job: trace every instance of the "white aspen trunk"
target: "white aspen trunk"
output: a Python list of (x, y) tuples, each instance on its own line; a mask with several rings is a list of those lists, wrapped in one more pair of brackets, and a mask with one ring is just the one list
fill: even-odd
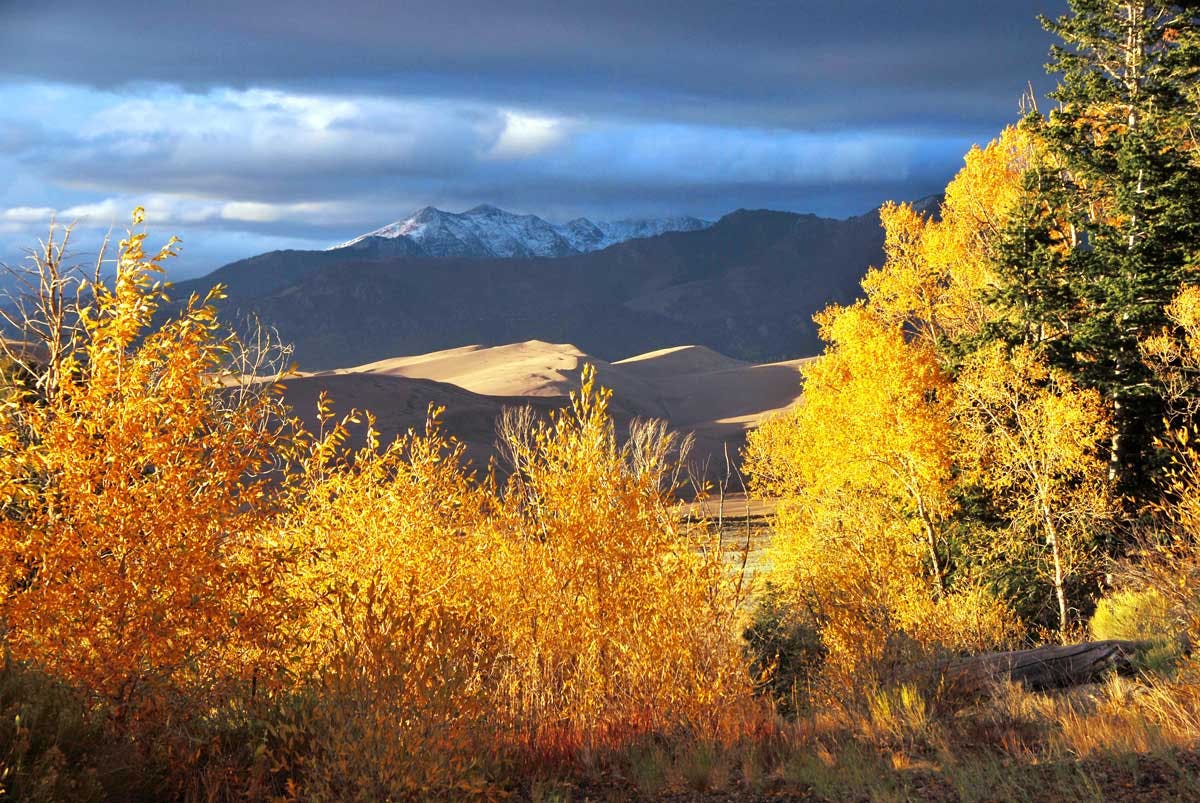
[(945, 574), (946, 570), (943, 564), (937, 548), (936, 530), (923, 501), (918, 501), (918, 511), (923, 524), (932, 561), (939, 597), (946, 595), (946, 581)]
[(1122, 463), (1120, 451), (1123, 446), (1120, 424), (1123, 408), (1119, 398), (1113, 397), (1113, 421), (1116, 425), (1110, 440), (1110, 451), (1108, 471), (1108, 478), (1110, 482), (1117, 482), (1120, 478)]
[(1065, 577), (1058, 534), (1047, 505), (1043, 502), (1043, 518), (1047, 531), (1047, 539), (1051, 547), (1054, 571), (1053, 580), (1054, 591), (1058, 607), (1060, 633), (1065, 642), (1068, 625), (1067, 603), (1065, 589)]

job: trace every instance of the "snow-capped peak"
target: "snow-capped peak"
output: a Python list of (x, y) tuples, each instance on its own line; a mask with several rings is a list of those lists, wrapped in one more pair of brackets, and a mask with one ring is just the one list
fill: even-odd
[(694, 231), (710, 227), (712, 222), (689, 217), (657, 219), (633, 219), (595, 223), (583, 217), (561, 225), (554, 225), (534, 215), (516, 215), (486, 203), (461, 213), (450, 213), (428, 206), (406, 218), (329, 249), (350, 249), (435, 257), (468, 257), (491, 258), (520, 257), (558, 257), (598, 250), (626, 240), (676, 231)]

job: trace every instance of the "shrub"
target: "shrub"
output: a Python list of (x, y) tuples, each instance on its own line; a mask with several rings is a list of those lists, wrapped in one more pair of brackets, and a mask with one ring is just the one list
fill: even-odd
[[(495, 633), (486, 566), (493, 546), (484, 515), (488, 498), (462, 466), (462, 447), (440, 434), (434, 413), (424, 434), (408, 433), (380, 451), (371, 432), (368, 447), (351, 456), (341, 451), (350, 417), (312, 444), (296, 494), (270, 536), (275, 548), (294, 558), (283, 592), (295, 616), (286, 624), (292, 646), (288, 671), (313, 692), (311, 702), (285, 713), (286, 724), (272, 750), (278, 762), (290, 765), (292, 781), (304, 799), (341, 801), (353, 792), (360, 800), (425, 798), (483, 788), (482, 766), (497, 704), (493, 686), (502, 650)], [(322, 400), (322, 418), (330, 415)]]
[(89, 712), (80, 691), (23, 664), (6, 658), (0, 670), (0, 794), (10, 799), (38, 801), (99, 801), (115, 790), (107, 787), (97, 768), (106, 745), (103, 712)]
[(739, 599), (717, 553), (682, 536), (662, 478), (671, 470), (665, 431), (619, 449), (607, 410), (608, 392), (595, 388), (590, 368), (570, 408), (547, 422), (514, 416), (505, 431), (514, 472), (505, 485), (475, 481), (463, 460), (463, 446), (442, 434), (433, 410), (424, 434), (410, 432), (381, 450), (370, 432), (367, 447), (352, 455), (344, 452), (349, 417), (310, 444), (302, 477), (270, 537), (271, 548), (296, 560), (287, 584), (291, 675), (312, 679), (316, 703), (299, 710), (272, 751), (293, 767), (292, 783), (304, 799), (341, 799), (353, 791), (364, 799), (488, 795), (501, 768), (518, 761), (571, 759), (580, 750), (611, 749), (642, 733), (689, 731), (718, 735), (749, 697), (752, 684), (732, 626)]
[(504, 490), (495, 522), (503, 534), (494, 568), (495, 608), (507, 630), (520, 730), (534, 740), (579, 739), (583, 745), (600, 744), (628, 733), (684, 727), (714, 735), (749, 698), (751, 680), (735, 633), (740, 590), (727, 571), (715, 543), (690, 537), (681, 530), (672, 497), (664, 488), (664, 478), (672, 476), (672, 438), (660, 429), (656, 437), (631, 439), (632, 447), (619, 448), (608, 409), (610, 392), (594, 387), (594, 370), (588, 368), (570, 407), (547, 422), (536, 423), (510, 445), (517, 468)]
[[(10, 387), (13, 395), (0, 411), (0, 612), (7, 626), (6, 642), (14, 655), (113, 702), (116, 718), (141, 717), (146, 699), (184, 685), (200, 690), (229, 678), (250, 677), (274, 621), (270, 589), (278, 562), (259, 554), (253, 534), (269, 508), (264, 501), (270, 487), (265, 472), (286, 447), (281, 402), (268, 381), (263, 392), (230, 393), (225, 367), (240, 344), (221, 331), (211, 302), (218, 296), (190, 300), (178, 318), (156, 326), (152, 320), (164, 295), (154, 278), (174, 243), (150, 257), (143, 252), (144, 233), (132, 233), (121, 243), (114, 285), (92, 284), (76, 309), (77, 325), (56, 330), (58, 307), (43, 307), (30, 327), (62, 347), (46, 372)], [(41, 268), (55, 276), (56, 265)]]
[(755, 604), (750, 622), (743, 633), (754, 676), (763, 679), (764, 691), (772, 697), (780, 714), (789, 717), (794, 716), (807, 706), (810, 700), (811, 688), (827, 654), (821, 638), (820, 624), (815, 617), (789, 605), (774, 587), (768, 587)]
[(1136, 590), (1119, 590), (1099, 600), (1089, 626), (1092, 637), (1098, 639), (1119, 639), (1146, 643), (1146, 647), (1137, 654), (1137, 662), (1143, 668), (1160, 673), (1170, 671), (1181, 658), (1185, 645), (1185, 629), (1174, 605), (1155, 587)]
[(1115, 639), (1141, 641), (1174, 640), (1179, 624), (1170, 603), (1157, 589), (1148, 588), (1140, 590), (1119, 590), (1099, 600), (1090, 623), (1090, 630), (1093, 637), (1100, 640)]

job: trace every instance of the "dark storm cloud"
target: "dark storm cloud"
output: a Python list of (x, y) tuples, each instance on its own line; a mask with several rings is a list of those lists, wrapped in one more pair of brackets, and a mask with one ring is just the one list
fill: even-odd
[(552, 106), (557, 110), (658, 116), (684, 120), (809, 128), (875, 124), (927, 127), (993, 125), (1010, 117), (1028, 79), (1044, 85), (1039, 75), (1049, 42), (1034, 19), (1039, 12), (1059, 10), (1043, 0), (958, 0), (834, 2), (809, 0), (742, 2), (703, 0), (616, 0), (389, 2), (366, 0), (275, 2), (216, 0), (180, 2), (58, 0), (52, 3), (11, 3), (4, 7), (0, 38), (4, 72), (35, 78), (112, 86), (143, 79), (193, 86), (279, 86), (449, 95), (501, 102)]
[(0, 263), (32, 242), (48, 216), (80, 221), (97, 236), (142, 203), (156, 227), (184, 235), (187, 273), (276, 247), (321, 247), (382, 225), (429, 203), (456, 211), (485, 202), (556, 219), (683, 213), (715, 217), (739, 207), (770, 207), (842, 216), (862, 212), (889, 198), (915, 198), (941, 190), (972, 143), (986, 141), (1015, 117), (1028, 81), (1041, 93), (1051, 83), (1041, 72), (1049, 42), (1036, 20), (1037, 12), (1058, 13), (1061, 0), (781, 2), (515, 0), (430, 2), (190, 0), (184, 3), (119, 0), (0, 1), (0, 177)]

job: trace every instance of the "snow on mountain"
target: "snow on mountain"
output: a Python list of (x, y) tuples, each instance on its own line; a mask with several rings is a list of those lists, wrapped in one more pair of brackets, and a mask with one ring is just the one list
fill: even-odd
[(601, 227), (587, 219), (580, 217), (565, 224), (559, 229), (577, 252), (586, 252), (601, 249), (612, 243), (607, 242), (606, 233)]
[(670, 232), (685, 232), (703, 230), (712, 226), (713, 222), (686, 216), (657, 219), (627, 219), (610, 222), (604, 222), (596, 224), (604, 233), (607, 240), (600, 248), (627, 240), (651, 237)]
[(389, 255), (415, 255), (435, 257), (472, 257), (495, 258), (520, 257), (558, 257), (602, 249), (619, 242), (676, 231), (694, 231), (711, 227), (712, 222), (690, 217), (679, 217), (660, 219), (633, 219), (595, 223), (583, 217), (559, 226), (533, 215), (516, 215), (489, 205), (481, 205), (462, 213), (450, 213), (427, 206), (411, 216), (329, 249), (351, 249)]

